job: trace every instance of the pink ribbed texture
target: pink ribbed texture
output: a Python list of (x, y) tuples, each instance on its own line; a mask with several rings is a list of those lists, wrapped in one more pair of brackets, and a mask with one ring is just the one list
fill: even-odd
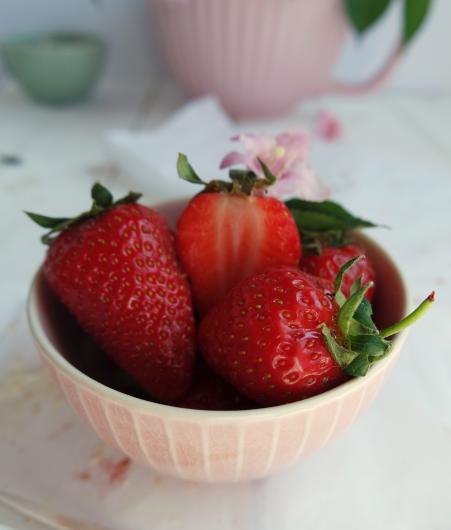
[(195, 96), (208, 93), (218, 95), (226, 109), (233, 115), (241, 117), (275, 113), (286, 110), (304, 96), (318, 93), (330, 88), (333, 66), (340, 52), (346, 32), (346, 23), (339, 0), (151, 0), (154, 23), (165, 58), (172, 74), (188, 93)]
[(383, 382), (391, 363), (378, 373), (368, 377), (363, 385), (357, 386), (348, 393), (333, 400), (327, 400), (309, 409), (280, 414), (275, 409), (272, 415), (257, 417), (236, 417), (232, 420), (216, 416), (209, 419), (205, 416), (190, 420), (189, 416), (179, 415), (151, 414), (129, 404), (122, 404), (120, 398), (114, 402), (100, 392), (96, 393), (66, 376), (56, 365), (50, 364), (50, 370), (74, 411), (86, 421), (106, 443), (123, 452), (133, 460), (167, 474), (190, 480), (215, 482), (247, 480), (268, 475), (307, 456), (325, 445), (350, 425), (375, 397)]

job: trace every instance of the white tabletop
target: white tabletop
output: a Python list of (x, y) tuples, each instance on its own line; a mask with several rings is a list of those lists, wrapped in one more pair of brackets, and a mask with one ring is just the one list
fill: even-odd
[[(313, 165), (333, 189), (334, 197), (359, 215), (392, 226), (391, 230), (376, 229), (373, 234), (401, 265), (416, 302), (435, 288), (438, 300), (431, 313), (415, 326), (393, 374), (372, 408), (340, 439), (309, 460), (270, 479), (246, 484), (216, 486), (177, 482), (133, 465), (124, 480), (113, 487), (108, 485), (108, 469), (97, 469), (100, 459), (119, 463), (121, 456), (105, 449), (66, 406), (36, 360), (23, 317), (23, 303), (30, 280), (44, 255), (37, 229), (25, 218), (22, 209), (63, 216), (86, 207), (89, 185), (97, 178), (119, 192), (127, 191), (126, 180), (110, 165), (104, 139), (107, 130), (117, 127), (139, 129), (156, 127), (185, 100), (169, 82), (161, 82), (149, 87), (101, 91), (89, 104), (59, 109), (35, 106), (10, 85), (0, 86), (0, 155), (19, 156), (19, 165), (0, 164), (0, 368), (4, 378), (0, 385), (0, 488), (41, 502), (69, 515), (87, 518), (118, 530), (214, 529), (219, 530), (304, 530), (449, 529), (451, 480), (451, 158), (451, 98), (384, 96), (353, 100), (325, 99), (304, 103), (295, 113), (275, 123), (261, 123), (262, 130), (277, 130), (294, 125), (311, 125), (312, 116), (322, 106), (335, 112), (343, 121), (345, 132), (343, 140), (328, 144), (318, 141), (313, 148)], [(21, 530), (41, 528), (0, 509), (0, 522)]]

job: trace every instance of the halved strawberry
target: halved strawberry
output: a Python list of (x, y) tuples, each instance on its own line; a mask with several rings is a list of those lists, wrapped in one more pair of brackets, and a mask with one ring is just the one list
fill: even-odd
[(282, 202), (264, 195), (261, 190), (272, 184), (275, 180), (268, 170), (266, 180), (259, 179), (251, 171), (238, 171), (234, 170), (230, 171), (231, 182), (213, 181), (207, 184), (196, 175), (184, 156), (180, 154), (178, 164), (179, 176), (192, 182), (205, 185), (205, 190), (193, 198), (182, 214), (177, 224), (176, 243), (177, 251), (183, 266), (191, 281), (194, 301), (199, 313), (204, 314), (237, 282), (248, 276), (278, 265), (297, 265), (301, 256), (301, 246), (300, 237), (295, 223), (288, 209)]

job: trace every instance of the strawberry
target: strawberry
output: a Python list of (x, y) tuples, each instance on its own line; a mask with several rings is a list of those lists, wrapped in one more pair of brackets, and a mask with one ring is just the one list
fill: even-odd
[(140, 195), (132, 193), (115, 203), (109, 191), (99, 184), (94, 184), (91, 194), (94, 201), (91, 210), (74, 219), (61, 218), (56, 219), (28, 213), (33, 220), (51, 231), (42, 238), (43, 242), (50, 245), (43, 267), (45, 277), (56, 294), (76, 318), (82, 327), (114, 361), (154, 398), (163, 402), (174, 402), (185, 392), (191, 382), (194, 359), (194, 321), (189, 286), (176, 258), (173, 237), (164, 219), (154, 210), (135, 203)]
[(197, 176), (183, 155), (179, 155), (178, 168), (180, 177), (191, 182), (205, 185), (205, 190), (193, 198), (183, 212), (177, 223), (176, 240), (177, 251), (185, 270), (190, 278), (195, 305), (201, 314), (205, 314), (230, 288), (243, 278), (276, 265), (297, 265), (301, 256), (301, 244), (296, 225), (286, 206), (276, 199), (265, 196), (261, 191), (276, 180), (262, 163), (266, 176), (265, 180), (257, 178), (255, 174), (249, 171), (230, 170), (231, 182), (213, 181), (208, 184), (204, 182)]
[[(355, 229), (376, 227), (374, 223), (354, 216), (337, 203), (330, 201), (317, 202), (298, 199), (293, 199), (286, 202), (303, 236), (303, 255), (300, 265), (301, 269), (313, 275), (329, 280), (333, 282), (341, 267), (354, 257), (365, 254), (365, 249), (354, 242)], [(363, 285), (371, 281), (375, 284), (375, 273), (369, 257), (364, 257), (344, 277), (342, 287), (343, 292), (346, 296), (350, 295), (352, 285), (359, 282)], [(370, 302), (373, 298), (375, 290), (374, 286), (366, 292), (366, 297)]]
[(185, 396), (177, 404), (179, 407), (202, 410), (240, 410), (257, 408), (257, 405), (237, 392), (238, 391), (216, 374), (203, 362), (199, 362), (197, 367), (196, 367), (192, 385)]
[(325, 294), (329, 296), (333, 296), (334, 292), (334, 282), (328, 279), (313, 275), (309, 275), (310, 279), (314, 286), (321, 290)]
[[(300, 268), (308, 273), (333, 282), (341, 267), (350, 260), (360, 255), (364, 255), (364, 250), (356, 244), (352, 245), (345, 245), (337, 247), (327, 246), (321, 247), (318, 253), (313, 252), (303, 256), (300, 263)], [(355, 282), (360, 282), (364, 285), (370, 282), (375, 283), (375, 273), (372, 265), (368, 257), (364, 256), (361, 260), (352, 267), (345, 275), (343, 279), (342, 288), (343, 294), (349, 298), (352, 286)], [(365, 297), (370, 301), (373, 299), (375, 290), (374, 285), (366, 293)]]
[(307, 398), (332, 388), (352, 377), (365, 375), (370, 366), (389, 353), (391, 343), (386, 338), (396, 333), (417, 319), (434, 299), (431, 294), (416, 311), (398, 323), (379, 332), (371, 319), (371, 304), (363, 297), (372, 284), (356, 289), (348, 299), (342, 294), (341, 285), (344, 274), (359, 258), (355, 258), (342, 267), (336, 279), (334, 299), (318, 286), (317, 280), (304, 271), (289, 267), (278, 267), (245, 279), (229, 291), (223, 299), (202, 320), (198, 335), (198, 345), (207, 363), (246, 396), (262, 405), (276, 405)]

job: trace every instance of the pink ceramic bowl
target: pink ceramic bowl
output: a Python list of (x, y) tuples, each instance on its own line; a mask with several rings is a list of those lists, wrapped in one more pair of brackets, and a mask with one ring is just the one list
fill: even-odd
[[(123, 452), (133, 460), (163, 473), (184, 479), (209, 482), (242, 481), (266, 476), (280, 469), (293, 464), (325, 446), (348, 427), (367, 408), (381, 388), (400, 351), (406, 337), (405, 331), (396, 337), (390, 355), (373, 367), (365, 378), (354, 379), (318, 396), (290, 404), (262, 409), (224, 412), (191, 410), (158, 404), (126, 394), (127, 383), (104, 355), (95, 348), (52, 294), (39, 270), (32, 285), (28, 302), (28, 317), (31, 330), (41, 356), (74, 411), (109, 445)], [(378, 286), (375, 308), (378, 325), (385, 326), (399, 319), (407, 312), (407, 293), (400, 272), (386, 253), (370, 239), (361, 237), (376, 269)], [(184, 201), (159, 207), (172, 221), (176, 220)]]

